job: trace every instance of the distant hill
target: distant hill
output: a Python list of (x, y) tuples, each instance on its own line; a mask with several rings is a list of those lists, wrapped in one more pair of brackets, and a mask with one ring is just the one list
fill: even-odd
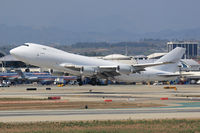
[(102, 56), (112, 54), (124, 54), (126, 53), (125, 50), (127, 46), (128, 54), (131, 55), (148, 55), (155, 52), (166, 52), (167, 50), (167, 44), (166, 46), (167, 40), (160, 40), (146, 39), (144, 40), (132, 42), (118, 42), (114, 43), (102, 42), (85, 42), (77, 43), (70, 45), (54, 45), (54, 47), (70, 52), (79, 54), (83, 55), (92, 56)]
[(179, 31), (171, 30), (166, 30), (158, 32), (148, 33), (143, 34), (143, 36), (144, 36), (148, 38), (157, 38), (161, 39), (176, 40), (200, 40), (200, 28), (198, 28), (194, 29), (180, 30)]
[(26, 42), (31, 42), (47, 44), (71, 44), (79, 42), (119, 42), (126, 41), (124, 42), (134, 41), (138, 41), (145, 38), (158, 39), (177, 40), (175, 39), (182, 40), (200, 40), (200, 28), (193, 29), (183, 30), (178, 31), (168, 30), (157, 32), (138, 34), (127, 31), (121, 30), (112, 31), (108, 32), (77, 32), (69, 31), (61, 29), (54, 27), (39, 27), (17, 26), (9, 26), (1, 24), (0, 27), (0, 45), (15, 44), (20, 44)]

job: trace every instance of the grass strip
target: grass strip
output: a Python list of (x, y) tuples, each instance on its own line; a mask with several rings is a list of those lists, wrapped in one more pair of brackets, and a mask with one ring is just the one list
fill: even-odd
[(0, 132), (3, 133), (69, 133), (103, 133), (101, 132), (110, 133), (141, 133), (139, 132), (147, 133), (145, 132), (152, 133), (158, 132), (160, 133), (164, 132), (165, 133), (169, 132), (172, 133), (182, 132), (187, 133), (196, 133), (200, 132), (200, 119), (190, 119), (192, 120), (184, 119), (168, 119), (166, 120), (132, 120), (104, 121), (84, 121), (62, 122), (45, 122), (23, 123), (0, 123)]

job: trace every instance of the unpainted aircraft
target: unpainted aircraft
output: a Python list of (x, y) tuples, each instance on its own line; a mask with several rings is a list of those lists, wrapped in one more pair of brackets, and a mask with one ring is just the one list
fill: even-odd
[(155, 62), (154, 63), (138, 64), (127, 64), (100, 59), (84, 56), (66, 52), (55, 48), (38, 44), (30, 43), (26, 43), (9, 51), (10, 53), (18, 59), (28, 64), (29, 64), (41, 67), (49, 68), (75, 75), (80, 77), (79, 82), (82, 83), (82, 77), (90, 77), (94, 86), (97, 82), (97, 78), (112, 79), (121, 82), (132, 82), (163, 81), (172, 80), (176, 79), (179, 74), (175, 73), (178, 69), (178, 63), (181, 58), (185, 52), (185, 48), (178, 47), (173, 50)]

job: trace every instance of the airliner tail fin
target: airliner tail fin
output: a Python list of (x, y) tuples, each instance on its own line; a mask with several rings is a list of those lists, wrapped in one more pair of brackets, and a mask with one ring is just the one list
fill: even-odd
[(185, 52), (185, 48), (178, 47), (174, 49), (167, 54), (162, 57), (155, 62), (170, 62), (172, 63), (158, 66), (153, 67), (156, 69), (163, 70), (161, 71), (176, 72), (178, 69), (178, 64), (180, 60), (183, 56)]

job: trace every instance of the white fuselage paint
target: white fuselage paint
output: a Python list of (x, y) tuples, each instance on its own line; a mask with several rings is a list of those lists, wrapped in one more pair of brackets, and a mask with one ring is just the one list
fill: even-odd
[[(65, 72), (75, 75), (80, 75), (80, 71), (74, 71), (70, 69), (64, 68), (64, 67), (59, 64), (61, 64), (66, 63), (64, 64), (83, 66), (114, 66), (123, 65), (125, 64), (100, 59), (96, 59), (91, 57), (88, 57), (70, 53), (50, 47), (42, 45), (27, 43), (30, 46), (25, 46), (23, 45), (18, 47), (11, 50), (10, 53), (20, 60), (26, 63), (37, 66), (42, 67), (54, 69)], [(171, 74), (169, 73), (170, 72), (157, 70), (152, 67), (145, 68), (146, 71), (143, 71), (139, 73), (133, 73), (128, 75), (124, 74), (123, 74), (119, 76), (115, 76), (116, 81), (131, 82), (135, 82), (152, 81), (156, 81), (173, 80), (177, 78), (175, 77), (171, 77), (169, 78), (160, 76), (157, 74)]]

